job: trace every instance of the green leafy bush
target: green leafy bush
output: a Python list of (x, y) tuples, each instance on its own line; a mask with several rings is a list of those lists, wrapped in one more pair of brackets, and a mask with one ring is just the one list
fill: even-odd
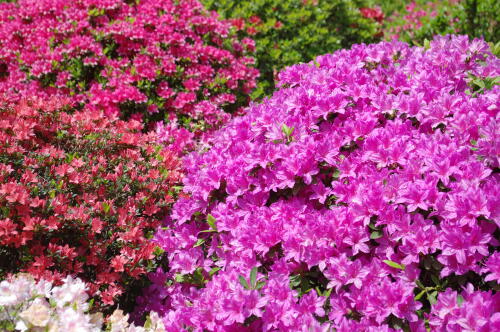
[(208, 9), (217, 11), (223, 18), (232, 19), (234, 25), (240, 35), (251, 35), (256, 44), (257, 65), (261, 74), (258, 89), (252, 94), (255, 99), (271, 93), (274, 89), (274, 73), (286, 66), (300, 62), (308, 62), (318, 55), (330, 52), (342, 48), (347, 48), (356, 43), (376, 41), (379, 25), (376, 21), (362, 16), (359, 9), (367, 6), (367, 2), (363, 0), (254, 0), (249, 1), (219, 0), (201, 0)]
[(405, 6), (411, 1), (407, 0), (402, 0), (398, 1), (390, 0), (372, 0), (370, 3), (371, 7), (372, 6), (376, 5), (381, 7), (382, 10), (386, 16), (389, 16), (395, 12), (404, 10)]
[(474, 38), (481, 38), (491, 42), (497, 42), (500, 35), (500, 2), (493, 0), (464, 0), (428, 1), (421, 0), (417, 1), (406, 2), (404, 8), (398, 8), (391, 5), (382, 5), (382, 8), (387, 15), (391, 11), (390, 15), (384, 23), (384, 34), (387, 39), (398, 39), (412, 44), (421, 45), (426, 39), (431, 40), (434, 35), (438, 34), (442, 35), (455, 33), (466, 34)]
[(461, 2), (461, 7), (463, 5), (465, 17), (462, 19), (460, 24), (461, 32), (473, 37), (483, 37), (485, 40), (493, 42), (498, 42), (500, 35), (500, 2), (495, 0), (466, 0)]

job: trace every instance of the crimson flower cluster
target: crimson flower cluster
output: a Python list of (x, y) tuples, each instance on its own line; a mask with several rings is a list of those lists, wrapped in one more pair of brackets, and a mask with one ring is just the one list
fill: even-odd
[(254, 87), (258, 71), (252, 67), (254, 59), (250, 57), (254, 45), (247, 39), (241, 40), (233, 33), (229, 22), (219, 20), (215, 11), (209, 14), (197, 0), (165, 1), (144, 0), (138, 1), (114, 0), (20, 0), (13, 3), (0, 3), (0, 93), (15, 95), (60, 96), (69, 98), (75, 104), (87, 103), (90, 110), (101, 109), (107, 114), (122, 114), (146, 121), (174, 120), (179, 116), (179, 122), (193, 132), (224, 123), (230, 117), (222, 109), (232, 112), (247, 104), (248, 94)]
[(412, 47), (397, 41), (357, 46), (317, 58), (314, 62), (292, 66), (279, 73), (281, 89), (261, 104), (252, 104), (244, 117), (236, 118), (216, 134), (211, 148), (190, 154), (186, 159), (185, 195), (176, 202), (171, 217), (154, 238), (168, 254), (169, 266), (150, 275), (153, 284), (139, 301), (136, 315), (152, 310), (161, 313), (168, 332), (192, 328), (214, 331), (323, 331), (334, 328), (338, 331), (392, 331), (396, 329), (424, 331), (431, 327), (441, 331), (491, 331), (500, 329), (500, 295), (492, 291), (499, 283), (499, 158), (498, 112), (500, 87), (492, 79), (500, 74), (500, 60), (493, 55), (485, 42), (461, 36), (435, 37), (428, 48)]
[(136, 120), (123, 121), (114, 116), (107, 116), (101, 111), (89, 109), (73, 112), (66, 106), (68, 101), (33, 99), (13, 103), (2, 100), (0, 104), (0, 274), (24, 271), (36, 277), (58, 283), (68, 275), (79, 277), (86, 282), (90, 296), (96, 296), (96, 304), (112, 305), (116, 297), (126, 291), (130, 283), (151, 269), (154, 262), (156, 247), (149, 239), (160, 223), (172, 201), (172, 186), (180, 180), (179, 161), (174, 153), (157, 145), (155, 134), (142, 134), (143, 125)]
[(368, 7), (360, 8), (360, 12), (363, 17), (369, 18), (374, 20), (378, 22), (378, 23), (382, 23), (384, 19), (384, 14), (381, 9), (380, 7), (376, 6), (374, 7)]

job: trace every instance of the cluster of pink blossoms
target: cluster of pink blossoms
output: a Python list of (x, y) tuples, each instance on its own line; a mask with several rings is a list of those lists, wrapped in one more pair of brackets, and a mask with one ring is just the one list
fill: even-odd
[(14, 3), (0, 3), (0, 93), (16, 96), (25, 95), (70, 97), (75, 104), (86, 103), (89, 109), (100, 109), (108, 113), (121, 114), (150, 121), (175, 120), (179, 115), (191, 131), (203, 130), (226, 122), (230, 116), (222, 110), (233, 111), (247, 103), (249, 92), (254, 88), (257, 71), (253, 66), (254, 59), (250, 56), (254, 50), (254, 42), (247, 38), (241, 40), (232, 32), (230, 21), (220, 21), (215, 12), (208, 13), (197, 0), (166, 1), (86, 0), (20, 0)]
[[(338, 331), (392, 331), (400, 328), (413, 331), (424, 331), (430, 327), (444, 331), (491, 331), (500, 329), (500, 296), (491, 292), (500, 280), (498, 235), (499, 229), (499, 134), (497, 125), (500, 87), (490, 83), (500, 72), (500, 60), (490, 53), (487, 43), (462, 36), (435, 37), (428, 49), (409, 46), (400, 42), (360, 45), (317, 58), (313, 63), (292, 66), (280, 73), (280, 90), (261, 104), (252, 104), (244, 117), (236, 118), (216, 134), (209, 149), (193, 153), (186, 158), (185, 196), (176, 203), (171, 217), (155, 237), (168, 256), (168, 271), (159, 270), (150, 276), (153, 284), (139, 301), (138, 316), (148, 311), (159, 312), (168, 331), (188, 329), (218, 331), (323, 331), (333, 327)], [(484, 82), (473, 89), (472, 80)]]

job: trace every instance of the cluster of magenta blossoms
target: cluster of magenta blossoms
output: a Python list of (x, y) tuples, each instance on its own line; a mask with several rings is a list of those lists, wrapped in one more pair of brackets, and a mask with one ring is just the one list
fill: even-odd
[(356, 46), (317, 58), (313, 63), (291, 66), (280, 74), (281, 89), (261, 104), (252, 104), (244, 117), (236, 118), (216, 134), (211, 146), (186, 157), (185, 196), (175, 204), (172, 216), (157, 234), (156, 239), (168, 255), (169, 267), (151, 275), (152, 285), (140, 300), (137, 315), (150, 311), (159, 312), (168, 331), (323, 331), (333, 327), (338, 331), (424, 331), (428, 328), (440, 331), (491, 331), (500, 329), (500, 295), (493, 292), (500, 279), (498, 244), (499, 208), (499, 177), (498, 98), (500, 90), (492, 78), (500, 74), (500, 62), (481, 40), (469, 41), (467, 37), (437, 37), (426, 49), (395, 42)]
[(166, 137), (171, 134), (190, 135), (178, 129), (180, 124), (192, 131), (206, 130), (227, 121), (231, 117), (223, 111), (233, 112), (247, 104), (249, 92), (254, 88), (257, 71), (253, 66), (254, 41), (236, 36), (229, 21), (220, 20), (215, 12), (209, 12), (196, 0), (129, 1), (125, 0), (20, 0), (13, 3), (0, 3), (0, 94), (70, 97), (75, 104), (86, 104), (88, 109), (98, 109), (110, 114), (120, 114), (149, 122), (169, 120), (169, 126), (160, 129)]

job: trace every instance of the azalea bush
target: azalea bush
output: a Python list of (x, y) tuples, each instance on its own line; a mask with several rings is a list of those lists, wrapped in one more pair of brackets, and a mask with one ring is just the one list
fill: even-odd
[(392, 13), (385, 22), (384, 31), (386, 37), (390, 39), (396, 39), (415, 44), (422, 44), (425, 39), (431, 40), (434, 35), (439, 34), (457, 33), (466, 34), (472, 37), (482, 38), (491, 42), (498, 42), (498, 37), (500, 34), (500, 5), (498, 1), (488, 0), (448, 0), (435, 2), (425, 1), (414, 1), (408, 2), (406, 6), (400, 10)]
[(241, 37), (250, 37), (255, 40), (257, 67), (261, 73), (258, 88), (253, 94), (253, 98), (259, 98), (272, 93), (275, 87), (275, 74), (286, 66), (301, 62), (308, 62), (318, 55), (327, 53), (337, 49), (348, 47), (356, 43), (377, 41), (380, 25), (375, 21), (360, 14), (360, 8), (365, 7), (366, 1), (352, 0), (287, 0), (283, 1), (269, 0), (236, 1), (230, 0), (202, 0), (208, 9), (217, 11), (223, 18), (230, 19)]
[(27, 331), (42, 330), (50, 331), (67, 330), (71, 331), (78, 327), (83, 331), (99, 331), (103, 321), (102, 315), (96, 314), (87, 314), (90, 307), (85, 289), (85, 283), (80, 280), (68, 276), (60, 286), (55, 286), (44, 280), (37, 281), (30, 275), (20, 274), (0, 282), (0, 328), (4, 331)]
[(117, 332), (161, 332), (165, 331), (163, 324), (156, 313), (152, 313), (146, 327), (136, 326), (127, 322), (128, 316), (118, 309), (110, 317), (104, 317), (101, 312), (90, 313), (93, 303), (88, 297), (85, 283), (69, 276), (64, 279), (62, 285), (56, 286), (45, 280), (35, 281), (32, 276), (25, 274), (20, 274), (0, 282), (0, 328), (4, 331), (77, 331), (98, 332), (102, 331)]
[(104, 110), (106, 114), (114, 114), (141, 119), (147, 123), (166, 120), (177, 126), (185, 127), (192, 131), (206, 130), (224, 123), (230, 116), (223, 111), (234, 112), (248, 103), (248, 95), (254, 87), (258, 72), (253, 66), (253, 41), (248, 38), (239, 38), (233, 33), (230, 22), (219, 20), (216, 14), (207, 12), (197, 0), (166, 1), (84, 0), (75, 1), (57, 0), (20, 0), (14, 3), (0, 4), (0, 92), (13, 96), (27, 94), (41, 96), (61, 96), (70, 98), (75, 105), (87, 104), (87, 110)]
[(134, 281), (155, 267), (156, 247), (149, 239), (167, 212), (175, 194), (174, 186), (180, 178), (179, 162), (174, 153), (158, 144), (154, 133), (142, 134), (142, 124), (136, 120), (123, 121), (112, 115), (107, 116), (101, 111), (89, 109), (74, 111), (59, 99), (28, 99), (16, 103), (0, 101), (0, 278), (19, 271), (29, 272), (34, 277), (57, 283), (68, 275), (77, 276), (87, 283), (89, 295), (96, 298), (96, 306), (112, 305), (122, 293), (121, 300), (133, 294)]
[(490, 52), (485, 42), (461, 36), (435, 37), (428, 48), (412, 47), (398, 41), (367, 45), (360, 45), (316, 58), (314, 62), (289, 67), (279, 74), (279, 91), (261, 104), (252, 104), (244, 117), (236, 118), (216, 134), (212, 145), (185, 158), (184, 194), (175, 204), (172, 214), (154, 238), (166, 252), (169, 264), (149, 275), (153, 283), (138, 301), (136, 318), (150, 311), (159, 312), (168, 331), (196, 329), (211, 331), (317, 331), (334, 328), (338, 331), (391, 331), (398, 328), (407, 331), (494, 331), (500, 327), (499, 264), (499, 162), (498, 107), (500, 60)]

